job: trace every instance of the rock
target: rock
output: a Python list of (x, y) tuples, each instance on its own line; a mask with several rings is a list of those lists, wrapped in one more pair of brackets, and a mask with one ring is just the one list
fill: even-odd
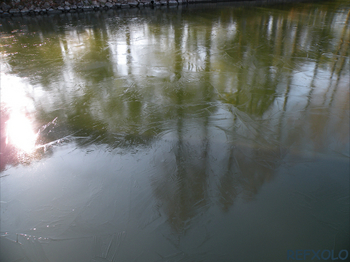
[(64, 5), (69, 6), (70, 6), (70, 4), (67, 0), (66, 2), (65, 0)]
[(167, 5), (167, 1), (163, 0), (161, 0), (160, 3), (162, 5)]
[(104, 4), (108, 1), (104, 0), (99, 0), (100, 3), (104, 3)]
[(51, 7), (49, 3), (47, 2), (45, 2), (42, 6), (43, 9), (49, 9)]
[(6, 12), (9, 10), (10, 10), (11, 6), (8, 5), (4, 2), (2, 2), (0, 6), (3, 11)]
[(174, 0), (169, 0), (168, 5), (171, 6), (178, 5), (178, 2)]
[(29, 9), (26, 7), (24, 7), (21, 11), (20, 9), (20, 13), (23, 15), (27, 15), (29, 13)]
[(123, 9), (128, 8), (130, 8), (129, 4), (123, 3), (123, 5), (122, 3), (120, 7)]
[(30, 4), (25, 7), (27, 7), (29, 11), (34, 11), (35, 7), (34, 5)]
[(93, 10), (93, 7), (89, 5), (84, 5), (83, 8), (84, 12), (85, 11)]
[(21, 10), (25, 7), (23, 5), (19, 5), (18, 8), (20, 10)]
[(41, 10), (39, 7), (37, 7), (33, 10), (35, 14), (39, 14)]
[(21, 12), (20, 11), (19, 9), (13, 9), (15, 8), (11, 9), (8, 11), (11, 15), (13, 15)]
[(62, 13), (62, 11), (53, 9), (52, 8), (48, 8), (50, 9), (47, 9), (47, 13), (50, 14), (58, 14)]
[(12, 15), (7, 12), (4, 12), (0, 15), (3, 17), (8, 17)]
[(130, 2), (128, 3), (130, 7), (137, 7), (139, 3), (137, 2)]
[(11, 9), (8, 11), (12, 16), (20, 16), (21, 14), (19, 9), (15, 8)]
[(97, 1), (92, 1), (92, 5), (95, 6), (93, 5), (97, 5)]
[(79, 10), (75, 4), (75, 9), (74, 7), (73, 9), (71, 5), (71, 10), (69, 11), (72, 13), (78, 12)]
[(25, 7), (21, 10), (19, 11), (23, 14), (27, 14), (29, 11), (30, 10), (26, 7)]
[(65, 10), (65, 8), (61, 6), (60, 6), (56, 9), (62, 12), (66, 11)]
[(108, 2), (105, 4), (106, 7), (111, 8), (114, 6), (112, 3)]
[(70, 11), (70, 7), (66, 5), (64, 8), (65, 11), (68, 12)]
[(71, 5), (70, 8), (76, 10), (77, 8), (77, 6), (75, 5)]

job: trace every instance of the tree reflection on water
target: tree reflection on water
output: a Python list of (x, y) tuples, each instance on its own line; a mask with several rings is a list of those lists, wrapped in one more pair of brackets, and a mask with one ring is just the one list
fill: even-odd
[[(152, 151), (160, 140), (169, 147), (154, 155), (156, 169), (150, 177), (155, 196), (166, 213), (171, 227), (178, 233), (185, 232), (194, 217), (204, 213), (213, 202), (226, 212), (241, 198), (248, 201), (254, 198), (265, 182), (273, 179), (288, 154), (288, 161), (308, 155), (347, 155), (349, 142), (349, 111), (349, 13), (338, 2), (333, 5), (302, 4), (291, 7), (271, 6), (245, 7), (238, 6), (208, 11), (205, 7), (194, 14), (191, 9), (122, 11), (86, 14), (66, 14), (61, 16), (12, 18), (2, 22), (3, 44), (2, 48), (3, 64), (8, 66), (4, 72), (12, 77), (21, 77), (32, 89), (23, 88), (22, 92), (29, 97), (34, 108), (29, 114), (34, 120), (33, 127), (39, 131), (37, 160), (54, 154), (52, 149), (59, 143), (74, 143), (82, 149), (94, 145), (110, 152)], [(11, 109), (3, 99), (1, 115), (1, 171), (21, 162), (14, 147), (6, 143), (5, 128)], [(10, 88), (9, 83), (2, 82), (2, 89)]]

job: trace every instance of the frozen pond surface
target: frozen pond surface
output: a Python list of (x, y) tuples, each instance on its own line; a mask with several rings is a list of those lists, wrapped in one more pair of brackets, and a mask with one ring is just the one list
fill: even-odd
[(338, 251), (349, 248), (349, 109), (350, 91), (349, 44), (350, 38), (349, 3), (344, 1), (262, 6), (234, 4), (201, 5), (164, 9), (136, 9), (42, 17), (19, 17), (1, 19), (1, 222), (0, 261), (53, 261), (78, 262), (127, 261), (287, 261), (287, 251), (301, 249)]

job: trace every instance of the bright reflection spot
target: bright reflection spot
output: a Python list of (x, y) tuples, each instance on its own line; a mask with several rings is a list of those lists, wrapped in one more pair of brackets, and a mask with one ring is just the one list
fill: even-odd
[[(9, 117), (5, 124), (6, 126), (6, 144), (9, 144), (15, 147), (19, 150), (26, 153), (30, 153), (34, 151), (37, 138), (37, 134), (33, 130), (32, 120), (28, 116), (33, 110), (33, 101), (28, 97), (28, 93), (31, 89), (30, 87), (21, 81), (21, 79), (10, 74), (6, 74), (5, 72), (1, 72), (0, 82), (1, 90), (1, 108), (6, 110), (9, 114)], [(6, 67), (2, 68), (2, 70), (6, 71)]]
[(35, 148), (35, 143), (38, 135), (33, 132), (32, 124), (28, 118), (24, 114), (19, 112), (16, 112), (11, 114), (10, 118), (7, 123), (7, 140), (6, 142), (11, 144), (17, 148), (27, 153), (33, 152)]

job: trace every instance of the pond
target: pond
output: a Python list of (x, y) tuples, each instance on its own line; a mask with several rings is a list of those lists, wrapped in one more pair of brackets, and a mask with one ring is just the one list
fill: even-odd
[(314, 250), (323, 259), (331, 255), (342, 260), (349, 258), (349, 131), (350, 72), (349, 53), (350, 31), (350, 4), (346, 0), (282, 4), (231, 3), (201, 4), (168, 8), (139, 8), (46, 16), (1, 18), (1, 242), (0, 261), (225, 261), (288, 261), (299, 257), (311, 262)]

